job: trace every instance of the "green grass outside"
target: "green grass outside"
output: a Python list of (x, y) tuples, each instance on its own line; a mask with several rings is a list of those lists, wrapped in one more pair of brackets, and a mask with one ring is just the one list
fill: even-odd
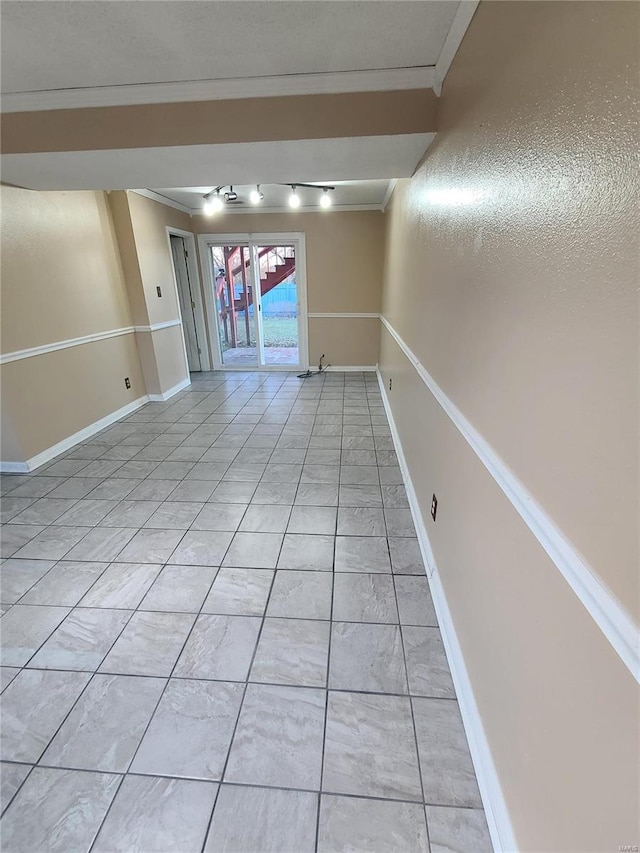
[[(264, 347), (298, 347), (298, 318), (282, 316), (264, 316), (263, 321)], [(244, 319), (238, 319), (239, 347), (247, 346), (244, 337), (245, 330)], [(223, 352), (231, 348), (222, 341)], [(255, 337), (253, 337), (250, 346), (256, 347)], [(253, 317), (251, 323), (251, 331), (254, 332)]]

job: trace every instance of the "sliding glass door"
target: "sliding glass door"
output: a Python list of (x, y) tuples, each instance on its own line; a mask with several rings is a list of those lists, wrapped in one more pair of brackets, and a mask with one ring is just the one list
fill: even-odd
[(216, 367), (227, 369), (294, 369), (307, 367), (307, 337), (306, 292), (304, 276), (304, 234), (277, 234), (273, 235), (233, 235), (234, 239), (206, 235), (201, 238), (201, 249), (206, 255), (209, 278), (208, 304), (216, 335), (214, 350), (217, 354)]

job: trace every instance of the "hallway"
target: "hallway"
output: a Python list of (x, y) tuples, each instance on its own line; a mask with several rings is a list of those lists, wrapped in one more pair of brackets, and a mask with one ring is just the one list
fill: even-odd
[(32, 475), (2, 475), (2, 702), (3, 816), (0, 824), (5, 850), (17, 851), (203, 851), (417, 851), (479, 853), (491, 850), (479, 793), (375, 373), (330, 373), (304, 381), (282, 373), (199, 373), (189, 388), (165, 403), (150, 403)]

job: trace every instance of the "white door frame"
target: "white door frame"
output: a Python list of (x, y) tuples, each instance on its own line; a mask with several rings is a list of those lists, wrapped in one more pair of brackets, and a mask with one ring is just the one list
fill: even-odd
[[(254, 248), (259, 245), (294, 245), (296, 252), (296, 283), (298, 292), (299, 368), (303, 370), (308, 368), (308, 327), (307, 304), (306, 259), (305, 232), (287, 232), (263, 233), (245, 232), (238, 234), (221, 234), (211, 233), (198, 235), (198, 247), (203, 278), (205, 302), (211, 336), (209, 340), (215, 369), (246, 371), (250, 370), (269, 371), (286, 371), (297, 370), (298, 366), (288, 365), (272, 365), (258, 364), (254, 366), (241, 365), (233, 366), (223, 364), (217, 320), (217, 311), (214, 298), (214, 285), (209, 247), (213, 246), (248, 245), (251, 252), (251, 267), (256, 269), (256, 275), (259, 279), (257, 268), (254, 263)], [(260, 323), (256, 315), (256, 328), (257, 344), (256, 361), (260, 359)], [(254, 303), (259, 311), (261, 304), (260, 288), (254, 284)]]
[(194, 316), (200, 352), (201, 371), (208, 371), (212, 369), (207, 331), (204, 320), (204, 308), (202, 300), (202, 287), (197, 259), (197, 250), (195, 234), (172, 226), (166, 226), (166, 236), (174, 283), (177, 306), (180, 319), (187, 370), (189, 374), (187, 353), (183, 321), (180, 306), (178, 287), (174, 265), (170, 239), (172, 235), (182, 237), (187, 245), (187, 265), (192, 291), (192, 296), (195, 303)]

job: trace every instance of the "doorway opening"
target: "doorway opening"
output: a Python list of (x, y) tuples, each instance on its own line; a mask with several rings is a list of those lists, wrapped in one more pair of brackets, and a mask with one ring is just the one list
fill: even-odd
[(192, 280), (189, 268), (189, 255), (184, 237), (170, 233), (169, 237), (174, 269), (186, 351), (189, 372), (198, 372), (202, 370), (202, 348), (204, 341), (200, 342), (196, 320), (196, 301), (195, 284)]

